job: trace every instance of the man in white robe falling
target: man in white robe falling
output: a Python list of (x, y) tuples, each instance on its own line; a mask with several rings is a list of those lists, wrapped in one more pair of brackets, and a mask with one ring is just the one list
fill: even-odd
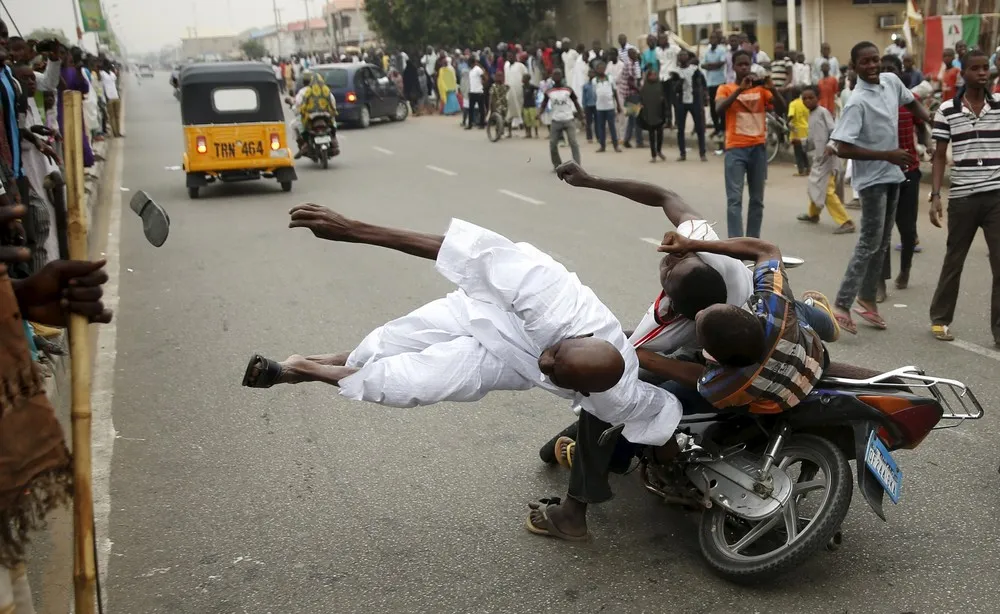
[(292, 208), (290, 228), (307, 228), (320, 239), (381, 246), (435, 261), (436, 270), (458, 286), (457, 290), (371, 332), (352, 352), (306, 358), (296, 355), (279, 364), (255, 354), (249, 362), (242, 385), (264, 389), (280, 383), (323, 382), (340, 387), (340, 396), (396, 407), (410, 407), (448, 401), (476, 401), (493, 390), (526, 390), (537, 386), (571, 401), (608, 423), (623, 426), (622, 434), (633, 443), (661, 446), (672, 436), (681, 416), (680, 402), (670, 393), (638, 379), (639, 362), (617, 319), (587, 286), (555, 260), (527, 243), (513, 243), (503, 236), (461, 220), (453, 219), (445, 236), (431, 235), (364, 224), (317, 205), (307, 204)]

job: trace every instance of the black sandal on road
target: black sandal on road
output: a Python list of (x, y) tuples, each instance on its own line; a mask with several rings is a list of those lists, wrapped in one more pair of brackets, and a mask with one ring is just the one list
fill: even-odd
[(562, 532), (549, 518), (546, 511), (549, 506), (557, 506), (561, 504), (561, 497), (548, 497), (529, 504), (531, 511), (525, 522), (525, 528), (530, 532), (536, 535), (552, 537), (572, 542), (580, 542), (590, 540), (589, 532), (582, 535), (573, 535)]
[[(282, 371), (280, 363), (266, 358), (259, 354), (254, 354), (248, 363), (242, 383), (243, 387), (258, 388), (270, 388), (277, 384)], [(254, 374), (255, 369), (258, 371)]]

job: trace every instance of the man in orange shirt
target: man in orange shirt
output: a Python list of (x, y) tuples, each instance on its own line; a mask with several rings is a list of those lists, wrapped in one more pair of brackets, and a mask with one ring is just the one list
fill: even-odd
[(953, 49), (949, 48), (944, 50), (943, 54), (942, 77), (941, 81), (942, 101), (953, 99), (957, 94), (958, 90), (958, 81), (961, 74), (961, 70), (953, 65), (956, 57), (956, 53)]
[(839, 82), (837, 77), (830, 75), (830, 65), (825, 62), (821, 65), (822, 77), (818, 82), (817, 86), (819, 93), (819, 104), (828, 110), (832, 116), (836, 117), (836, 97), (839, 92)]
[[(768, 107), (773, 107), (780, 112), (784, 112), (785, 102), (769, 80), (757, 80), (751, 73), (751, 55), (743, 49), (732, 54), (732, 62), (737, 82), (718, 87), (715, 104), (718, 114), (725, 115), (726, 149), (724, 162), (727, 199), (727, 218), (728, 234), (730, 238), (745, 236), (760, 238), (763, 213), (764, 184), (767, 174), (766, 132)], [(742, 197), (745, 180), (748, 185), (749, 195), (746, 236), (743, 231)]]

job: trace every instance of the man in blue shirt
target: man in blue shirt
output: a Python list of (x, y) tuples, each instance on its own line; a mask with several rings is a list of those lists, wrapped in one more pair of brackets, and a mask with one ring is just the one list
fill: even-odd
[(899, 107), (906, 106), (917, 119), (929, 124), (931, 119), (926, 108), (921, 105), (893, 72), (882, 73), (879, 50), (872, 42), (860, 42), (851, 50), (851, 65), (858, 77), (857, 84), (831, 136), (839, 157), (854, 160), (852, 186), (859, 192), (862, 210), (861, 226), (857, 243), (835, 301), (834, 314), (841, 328), (856, 335), (857, 329), (850, 313), (856, 299), (858, 306), (852, 311), (876, 329), (886, 329), (887, 325), (878, 312), (876, 294), (890, 240), (901, 183), (905, 181), (903, 170), (913, 163), (911, 152), (899, 147)]
[(659, 61), (656, 54), (657, 42), (657, 36), (650, 34), (646, 39), (647, 49), (641, 54), (641, 66), (643, 74), (647, 74), (650, 70), (659, 73), (660, 69)]
[(720, 115), (715, 107), (714, 102), (718, 87), (726, 82), (727, 51), (722, 44), (722, 32), (716, 29), (709, 37), (710, 47), (703, 55), (701, 61), (701, 67), (705, 71), (708, 99), (714, 103), (709, 105), (713, 127), (712, 138), (716, 138), (724, 132), (724, 116)]

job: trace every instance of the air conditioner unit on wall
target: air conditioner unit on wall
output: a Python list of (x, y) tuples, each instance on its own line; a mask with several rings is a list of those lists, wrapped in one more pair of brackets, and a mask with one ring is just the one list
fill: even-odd
[(894, 29), (902, 25), (902, 15), (898, 14), (886, 14), (877, 16), (877, 28), (883, 30), (890, 29)]

